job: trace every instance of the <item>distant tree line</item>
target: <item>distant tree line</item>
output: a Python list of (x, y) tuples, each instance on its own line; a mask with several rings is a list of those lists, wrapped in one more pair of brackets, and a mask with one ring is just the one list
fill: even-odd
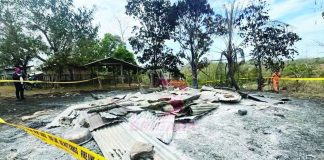
[[(233, 0), (224, 6), (224, 13), (215, 13), (207, 0), (179, 0), (173, 4), (168, 0), (128, 0), (126, 7), (126, 13), (131, 16), (140, 21), (141, 27), (134, 26), (133, 32), (135, 36), (130, 38), (130, 42), (136, 54), (139, 54), (140, 62), (146, 63), (148, 68), (162, 68), (171, 71), (177, 71), (180, 65), (183, 64), (183, 59), (187, 60), (191, 67), (192, 79), (192, 86), (198, 89), (198, 72), (209, 64), (207, 55), (216, 37), (223, 37), (226, 47), (221, 54), (226, 57), (227, 63), (227, 83), (230, 87), (239, 88), (235, 78), (237, 62), (237, 54), (242, 54), (244, 47), (248, 47), (252, 48), (250, 54), (258, 71), (258, 81), (259, 89), (262, 89), (263, 76), (262, 75), (262, 65), (271, 70), (276, 71), (283, 68), (284, 59), (293, 59), (298, 52), (293, 47), (295, 43), (302, 39), (296, 34), (289, 30), (289, 25), (270, 20), (268, 9), (268, 3), (264, 0), (251, 0), (247, 6), (240, 8), (241, 4)], [(175, 42), (181, 47), (180, 51), (176, 53), (166, 45), (167, 41)], [(233, 40), (240, 37), (243, 41), (241, 44), (235, 44)]]

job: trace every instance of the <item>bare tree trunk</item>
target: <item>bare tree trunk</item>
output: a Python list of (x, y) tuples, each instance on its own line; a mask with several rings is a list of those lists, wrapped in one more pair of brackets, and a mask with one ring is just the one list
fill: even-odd
[(23, 73), (27, 76), (28, 75), (27, 70), (27, 64), (23, 64), (22, 69)]
[(198, 78), (197, 65), (194, 61), (193, 59), (191, 63), (192, 75), (192, 87), (196, 89), (198, 89)]
[(234, 23), (234, 19), (235, 19), (234, 15), (235, 5), (235, 1), (233, 1), (231, 5), (230, 10), (226, 9), (227, 22), (228, 30), (229, 30), (228, 35), (227, 51), (225, 56), (226, 56), (228, 63), (228, 71), (227, 76), (228, 82), (230, 85), (230, 87), (234, 87), (237, 90), (239, 90), (239, 87), (235, 79), (235, 63), (233, 54), (237, 54), (235, 53), (233, 53), (233, 41)]
[(258, 69), (258, 82), (257, 80), (258, 86), (258, 90), (261, 91), (262, 91), (263, 87), (264, 79), (263, 81), (262, 70), (261, 60), (262, 59), (258, 58), (257, 71)]
[(234, 58), (229, 58), (228, 61), (228, 79), (230, 86), (230, 87), (234, 87), (237, 90), (239, 90), (239, 86), (237, 84), (235, 77), (235, 63), (233, 59)]

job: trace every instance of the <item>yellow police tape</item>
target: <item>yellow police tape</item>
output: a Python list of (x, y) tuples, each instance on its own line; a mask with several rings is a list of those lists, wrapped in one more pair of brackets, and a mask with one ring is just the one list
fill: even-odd
[(324, 78), (280, 78), (278, 79), (282, 80), (297, 81), (297, 80), (300, 81), (324, 81)]
[[(284, 81), (286, 80), (289, 81), (324, 81), (324, 78), (297, 78), (285, 77), (283, 77), (281, 78), (278, 79)], [(272, 77), (263, 77), (266, 79), (272, 79)]]
[[(284, 81), (324, 81), (324, 78), (297, 78), (283, 77), (284, 78), (279, 78), (279, 80)], [(204, 83), (211, 83), (220, 82), (220, 80), (217, 80), (213, 81), (207, 81)], [(241, 80), (252, 80), (254, 79), (244, 78), (238, 78)], [(272, 77), (264, 77), (264, 79), (272, 79)]]
[[(77, 81), (63, 82), (59, 82), (43, 81), (25, 81), (23, 82), (32, 83), (41, 83), (56, 84), (71, 84), (82, 83), (91, 81), (97, 79), (101, 78), (99, 77), (95, 77), (97, 78), (94, 78), (86, 80)], [(0, 83), (7, 83), (16, 82), (20, 82), (20, 80), (0, 80)]]
[(41, 131), (34, 129), (33, 129), (20, 125), (13, 124), (5, 122), (4, 120), (0, 118), (0, 123), (9, 125), (26, 131), (27, 133), (36, 137), (44, 142), (66, 151), (72, 155), (76, 158), (82, 160), (104, 160), (106, 159), (102, 156), (91, 151), (72, 142), (56, 136), (50, 134), (46, 132)]

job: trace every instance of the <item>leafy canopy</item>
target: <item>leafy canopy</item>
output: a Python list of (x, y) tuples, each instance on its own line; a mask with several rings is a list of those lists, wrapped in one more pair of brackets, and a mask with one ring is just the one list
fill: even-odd
[(128, 0), (126, 7), (126, 14), (132, 17), (140, 22), (141, 26), (134, 26), (133, 29), (134, 36), (129, 39), (131, 45), (134, 51), (138, 56), (138, 59), (140, 63), (146, 64), (146, 67), (150, 69), (165, 69), (179, 75), (178, 65), (182, 63), (179, 58), (173, 54), (172, 50), (165, 45), (165, 42), (171, 38), (171, 34), (175, 27), (175, 17), (169, 0)]
[(244, 39), (244, 44), (247, 46), (252, 46), (253, 48), (250, 54), (256, 65), (260, 63), (264, 64), (266, 68), (275, 71), (280, 69), (284, 67), (284, 59), (293, 59), (294, 55), (298, 54), (297, 50), (293, 47), (295, 43), (301, 39), (297, 34), (289, 30), (289, 25), (283, 23), (270, 20), (268, 13), (267, 5), (266, 1), (258, 0), (247, 7), (244, 11), (240, 16), (240, 22), (241, 35)]
[(76, 59), (83, 56), (82, 54), (88, 54), (93, 52), (93, 48), (97, 37), (98, 26), (94, 26), (92, 23), (94, 10), (85, 8), (77, 8), (73, 6), (73, 0), (27, 0), (23, 3), (27, 8), (26, 13), (27, 17), (28, 27), (36, 33), (41, 33), (43, 40), (48, 46), (49, 50), (47, 53), (50, 57), (48, 63), (53, 64), (57, 64), (58, 67), (61, 68), (68, 65), (78, 65)]
[(42, 52), (46, 50), (46, 47), (39, 36), (38, 37), (27, 31), (23, 16), (24, 16), (23, 11), (19, 5), (19, 1), (7, 1), (3, 0), (5, 1), (0, 1), (0, 7), (2, 8), (0, 12), (0, 64), (7, 66), (21, 66), (25, 71), (28, 64)]

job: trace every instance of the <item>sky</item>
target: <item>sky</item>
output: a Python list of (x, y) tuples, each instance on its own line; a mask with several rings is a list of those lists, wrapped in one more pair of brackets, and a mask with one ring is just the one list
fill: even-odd
[[(302, 39), (295, 46), (299, 53), (295, 58), (309, 58), (324, 57), (324, 47), (319, 47), (318, 42), (324, 43), (324, 20), (321, 15), (321, 12), (324, 11), (324, 0), (267, 0), (270, 8), (269, 14), (271, 19), (280, 21), (290, 25), (292, 31), (297, 33)], [(75, 0), (74, 2), (75, 6), (80, 7), (84, 6), (90, 8), (94, 6), (96, 10), (94, 18), (94, 24), (100, 25), (99, 36), (101, 39), (105, 33), (110, 33), (121, 36), (121, 30), (125, 31), (124, 36), (125, 41), (132, 36), (132, 27), (139, 24), (137, 21), (125, 14), (125, 6), (128, 0)], [(224, 43), (221, 39), (216, 39), (210, 51), (207, 55), (210, 60), (215, 60), (220, 58), (220, 54), (219, 52), (225, 48)], [(229, 1), (227, 0), (208, 0), (216, 13), (223, 14), (223, 5)], [(173, 44), (169, 44), (171, 48), (177, 50), (177, 45)], [(239, 0), (242, 4), (246, 4), (247, 0)], [(131, 50), (131, 47), (128, 43), (127, 47)], [(237, 43), (239, 43), (241, 39), (237, 39)], [(248, 52), (247, 48), (244, 52)]]

